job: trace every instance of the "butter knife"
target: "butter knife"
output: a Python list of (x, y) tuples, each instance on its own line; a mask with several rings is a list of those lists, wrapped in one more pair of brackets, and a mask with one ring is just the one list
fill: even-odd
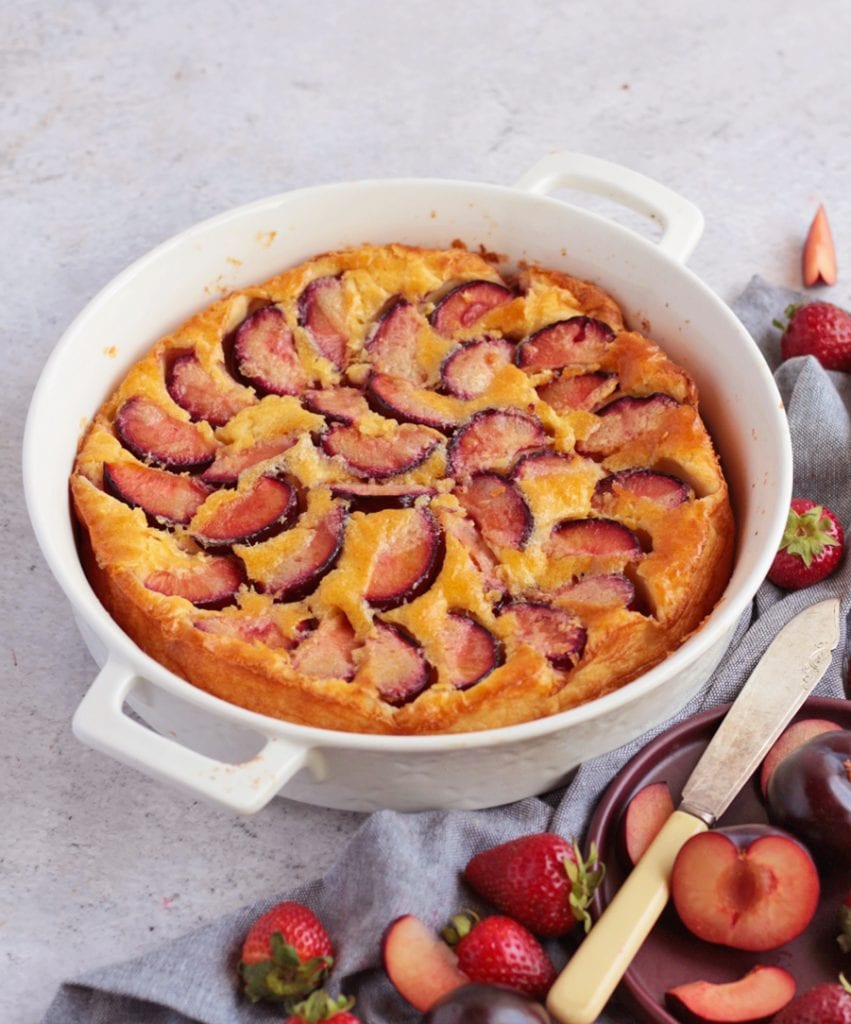
[(681, 801), (552, 986), (547, 999), (547, 1010), (558, 1024), (593, 1024), (668, 902), (671, 869), (678, 851), (690, 837), (709, 828), (719, 819), (826, 671), (839, 640), (839, 600), (830, 599), (811, 605), (788, 622), (769, 645), (715, 733), (683, 788)]

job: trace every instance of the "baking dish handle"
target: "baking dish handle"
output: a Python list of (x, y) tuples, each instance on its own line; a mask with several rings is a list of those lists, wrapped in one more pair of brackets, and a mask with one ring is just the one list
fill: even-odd
[(158, 780), (169, 783), (228, 810), (249, 815), (261, 810), (297, 771), (306, 766), (310, 749), (273, 736), (267, 736), (265, 745), (253, 758), (240, 764), (223, 762), (191, 750), (175, 740), (155, 732), (126, 714), (123, 705), (140, 678), (133, 670), (112, 659), (108, 659), (76, 710), (72, 724), (74, 734), (83, 743)]
[(547, 155), (525, 173), (515, 184), (516, 188), (536, 194), (548, 194), (559, 188), (573, 188), (608, 198), (648, 218), (660, 222), (663, 234), (656, 244), (664, 253), (679, 262), (685, 263), (693, 251), (703, 232), (704, 220), (701, 211), (689, 201), (654, 180), (626, 167), (593, 156), (567, 151), (556, 151)]

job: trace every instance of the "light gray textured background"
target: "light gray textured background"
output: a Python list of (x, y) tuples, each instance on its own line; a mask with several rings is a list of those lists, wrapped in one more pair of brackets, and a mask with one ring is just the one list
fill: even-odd
[(826, 204), (839, 251), (841, 281), (827, 296), (848, 303), (851, 251), (851, 7), (842, 0), (800, 5), (772, 2), (534, 2), (278, 2), (36, 2), (0, 0), (0, 258), (5, 386), (0, 443), (5, 564), (0, 595), (3, 670), (0, 703), (0, 1021), (31, 1024), (40, 1018), (60, 979), (143, 951), (214, 917), (323, 873), (361, 820), (358, 814), (322, 810), (279, 800), (252, 820), (238, 820), (179, 795), (81, 746), (70, 734), (70, 717), (95, 670), (30, 532), (20, 484), (20, 445), (26, 408), (41, 367), (67, 324), (104, 283), (149, 248), (198, 220), (264, 195), (306, 185), (366, 177), (425, 175), (509, 184), (549, 149), (572, 148), (630, 165), (686, 195), (705, 212), (706, 232), (689, 265), (725, 300), (732, 301), (756, 272), (775, 284), (798, 288), (800, 243), (818, 202)]

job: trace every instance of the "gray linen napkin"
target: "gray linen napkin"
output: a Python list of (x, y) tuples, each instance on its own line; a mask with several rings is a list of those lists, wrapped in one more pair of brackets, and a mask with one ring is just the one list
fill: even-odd
[[(247, 1004), (237, 993), (236, 964), (241, 941), (252, 919), (283, 897), (302, 900), (316, 911), (334, 939), (337, 959), (329, 990), (357, 996), (356, 1012), (368, 1024), (414, 1024), (420, 1017), (397, 995), (381, 970), (379, 939), (388, 921), (409, 911), (438, 928), (458, 907), (478, 905), (459, 880), (459, 870), (473, 852), (529, 832), (547, 829), (582, 838), (595, 805), (616, 772), (654, 736), (678, 719), (732, 699), (777, 630), (801, 608), (831, 595), (841, 598), (843, 631), (839, 652), (816, 692), (826, 696), (843, 696), (842, 674), (848, 658), (847, 621), (851, 599), (851, 559), (846, 559), (835, 576), (805, 591), (787, 594), (765, 582), (751, 610), (739, 623), (732, 645), (707, 686), (668, 722), (621, 748), (581, 766), (566, 789), (553, 794), (479, 812), (376, 813), (367, 818), (327, 876), (299, 889), (264, 899), (137, 959), (95, 970), (61, 986), (42, 1024), (240, 1024), (281, 1021), (280, 1010)], [(754, 277), (733, 307), (761, 348), (776, 377), (788, 412), (794, 444), (795, 495), (814, 497), (832, 508), (846, 527), (851, 526), (851, 375), (829, 372), (809, 356), (780, 363), (777, 330), (770, 325), (798, 295)], [(630, 1024), (635, 1018), (613, 1000), (600, 1020), (606, 1024)], [(549, 943), (547, 948), (558, 968), (564, 964), (576, 938)]]

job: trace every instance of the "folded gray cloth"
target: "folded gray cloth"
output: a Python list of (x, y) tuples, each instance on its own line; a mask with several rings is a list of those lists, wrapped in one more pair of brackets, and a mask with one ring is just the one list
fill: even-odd
[[(525, 833), (550, 829), (572, 838), (584, 836), (591, 813), (613, 776), (647, 741), (678, 719), (732, 699), (779, 628), (805, 606), (832, 595), (841, 598), (843, 632), (839, 652), (816, 692), (826, 696), (843, 696), (842, 669), (848, 660), (847, 621), (851, 599), (851, 558), (831, 578), (806, 590), (788, 594), (765, 582), (750, 613), (740, 622), (730, 649), (704, 690), (668, 722), (623, 747), (582, 765), (564, 791), (484, 811), (404, 814), (386, 811), (368, 817), (332, 870), (323, 878), (293, 892), (276, 894), (139, 958), (96, 970), (62, 985), (42, 1024), (188, 1024), (246, 1024), (282, 1020), (279, 1009), (248, 1004), (237, 992), (236, 965), (240, 945), (251, 920), (283, 897), (304, 901), (316, 911), (335, 941), (336, 961), (329, 990), (356, 996), (356, 1013), (368, 1024), (412, 1024), (421, 1017), (397, 995), (381, 969), (379, 939), (389, 920), (408, 912), (439, 928), (456, 909), (477, 904), (459, 880), (459, 869), (474, 852)], [(777, 330), (770, 325), (798, 295), (772, 286), (756, 277), (733, 306), (772, 366), (788, 413), (794, 444), (795, 495), (811, 497), (831, 507), (846, 526), (851, 525), (851, 489), (848, 484), (851, 449), (851, 375), (826, 371), (811, 357), (780, 362)], [(614, 998), (600, 1019), (608, 1024), (630, 1024), (634, 1019)], [(558, 968), (565, 963), (571, 944), (551, 941), (547, 948)]]

